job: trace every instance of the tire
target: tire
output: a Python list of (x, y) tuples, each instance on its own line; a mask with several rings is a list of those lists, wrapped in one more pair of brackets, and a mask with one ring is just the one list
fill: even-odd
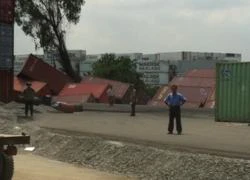
[(3, 171), (2, 175), (1, 180), (12, 180), (12, 179), (14, 172), (14, 160), (12, 156), (7, 156), (6, 154), (2, 153), (3, 165)]
[(3, 157), (1, 151), (0, 153), (0, 179), (2, 179), (3, 175)]

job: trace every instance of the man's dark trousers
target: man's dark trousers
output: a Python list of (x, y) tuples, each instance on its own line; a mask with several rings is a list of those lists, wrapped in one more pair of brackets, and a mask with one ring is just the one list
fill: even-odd
[(135, 116), (135, 111), (136, 103), (132, 103), (131, 106), (131, 116)]
[(28, 115), (29, 109), (32, 117), (33, 115), (33, 103), (31, 102), (26, 102), (25, 105), (25, 115), (28, 116)]
[(174, 118), (176, 119), (176, 123), (177, 131), (178, 133), (182, 133), (181, 117), (181, 110), (180, 106), (171, 106), (169, 109), (169, 123), (168, 130), (171, 134), (173, 132), (174, 126)]

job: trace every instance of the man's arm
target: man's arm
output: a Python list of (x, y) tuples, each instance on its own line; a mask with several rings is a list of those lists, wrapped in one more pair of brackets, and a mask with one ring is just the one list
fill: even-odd
[(184, 105), (187, 100), (182, 94), (181, 97), (181, 102), (182, 104), (180, 105)]
[(169, 94), (164, 100), (165, 104), (169, 106)]

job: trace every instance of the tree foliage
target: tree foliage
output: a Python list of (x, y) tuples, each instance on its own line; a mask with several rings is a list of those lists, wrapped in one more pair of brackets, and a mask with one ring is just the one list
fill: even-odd
[(70, 76), (76, 80), (80, 80), (78, 76), (74, 71), (72, 67), (68, 52), (66, 47), (65, 40), (66, 29), (67, 29), (69, 24), (77, 24), (80, 18), (80, 14), (82, 6), (85, 2), (84, 0), (17, 0), (16, 7), (16, 22), (22, 29), (26, 35), (31, 36), (34, 40), (36, 48), (55, 49), (59, 52), (60, 58), (59, 62), (62, 66), (65, 72)]
[(93, 65), (93, 75), (97, 77), (105, 78), (133, 84), (137, 89), (139, 89), (144, 88), (145, 84), (144, 83), (140, 78), (141, 78), (141, 74), (137, 73), (136, 70), (136, 62), (127, 57), (121, 57), (115, 58), (117, 57), (113, 54), (105, 54), (102, 58)]

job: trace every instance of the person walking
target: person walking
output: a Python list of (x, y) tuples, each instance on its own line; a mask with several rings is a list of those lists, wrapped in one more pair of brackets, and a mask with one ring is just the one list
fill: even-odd
[(29, 110), (32, 117), (33, 115), (33, 105), (35, 96), (35, 92), (33, 88), (32, 89), (32, 85), (29, 81), (27, 84), (26, 82), (27, 87), (24, 91), (23, 93), (25, 105), (25, 114), (27, 118), (28, 115)]
[(178, 135), (181, 135), (182, 133), (181, 115), (181, 106), (186, 102), (186, 98), (180, 93), (177, 92), (178, 87), (176, 86), (178, 85), (173, 85), (171, 86), (171, 90), (172, 92), (165, 98), (164, 103), (168, 105), (169, 109), (169, 121), (168, 130), (168, 134), (173, 134), (174, 124), (174, 119), (176, 119), (176, 127)]
[(113, 88), (112, 86), (108, 89), (107, 93), (108, 97), (109, 105), (112, 106), (114, 105), (114, 98), (115, 100)]
[(134, 87), (133, 90), (131, 94), (130, 100), (131, 110), (131, 116), (135, 116), (135, 110), (137, 99), (136, 93), (136, 89)]

